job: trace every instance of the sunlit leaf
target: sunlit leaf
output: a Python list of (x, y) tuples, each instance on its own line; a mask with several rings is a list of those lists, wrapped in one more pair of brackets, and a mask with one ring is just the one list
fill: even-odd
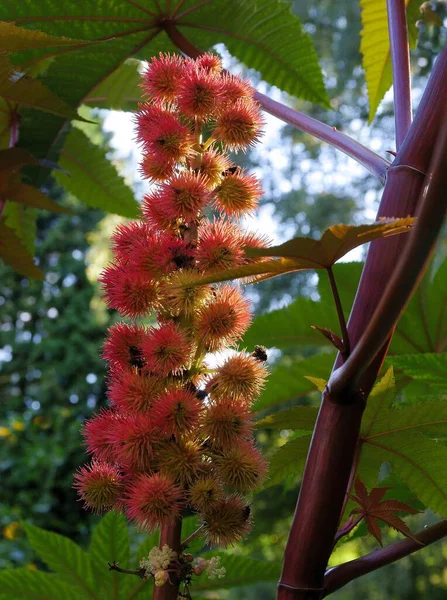
[(57, 37), (49, 35), (42, 31), (25, 29), (17, 26), (13, 23), (7, 22), (0, 22), (0, 28), (1, 50), (7, 52), (14, 52), (24, 50), (63, 46), (72, 46), (85, 44), (85, 42), (64, 37)]
[(50, 211), (57, 213), (74, 214), (71, 210), (58, 204), (52, 200), (46, 195), (34, 187), (17, 181), (11, 184), (6, 188), (5, 195), (9, 201), (13, 201), (33, 207)]
[(85, 596), (82, 590), (56, 578), (52, 574), (26, 568), (21, 568), (12, 570), (3, 570), (0, 574), (0, 600), (84, 600)]
[(273, 367), (267, 381), (265, 388), (253, 406), (253, 410), (257, 411), (261, 411), (298, 398), (315, 391), (315, 384), (313, 378), (307, 377), (308, 373), (313, 373), (328, 378), (335, 358), (335, 353), (331, 352), (325, 352), (308, 358), (302, 359), (298, 358), (294, 360), (286, 359), (283, 363)]
[(306, 430), (313, 430), (318, 413), (318, 408), (315, 407), (299, 406), (291, 409), (280, 411), (261, 420), (256, 423), (256, 427), (259, 429), (283, 429)]
[(63, 580), (82, 589), (84, 594), (85, 599), (89, 598), (96, 600), (96, 596), (94, 590), (94, 579), (91, 561), (86, 552), (68, 538), (58, 534), (44, 530), (29, 524), (25, 523), (24, 526), (29, 542), (39, 558), (45, 562), (49, 568), (56, 572), (59, 576)]
[(138, 212), (138, 205), (131, 190), (106, 156), (106, 150), (98, 146), (93, 145), (79, 129), (73, 129), (67, 137), (61, 154), (60, 163), (65, 172), (54, 171), (54, 178), (68, 191), (90, 206), (127, 217), (136, 217)]
[(250, 256), (262, 257), (273, 256), (295, 260), (295, 270), (329, 268), (350, 251), (359, 246), (377, 239), (408, 232), (415, 221), (412, 217), (402, 219), (387, 219), (368, 225), (333, 225), (324, 232), (320, 240), (303, 237), (298, 237), (276, 247), (264, 248), (247, 248), (246, 252)]
[(36, 220), (37, 216), (34, 207), (28, 206), (14, 202), (7, 202), (3, 212), (4, 221), (6, 226), (12, 229), (30, 254), (34, 254), (36, 233)]
[(128, 59), (123, 63), (108, 77), (97, 86), (91, 90), (87, 98), (84, 99), (84, 103), (96, 107), (129, 111), (135, 111), (142, 98), (142, 91), (140, 86), (141, 80), (141, 68), (142, 62), (136, 59)]
[(43, 279), (44, 275), (34, 263), (33, 257), (26, 248), (14, 230), (5, 225), (4, 220), (0, 220), (0, 258), (17, 272), (27, 277), (39, 279)]
[(295, 438), (285, 443), (273, 456), (270, 460), (268, 479), (264, 485), (264, 489), (268, 488), (281, 482), (289, 476), (302, 474), (304, 468), (312, 435), (304, 435)]
[[(387, 14), (387, 5), (386, 0), (361, 0), (360, 4), (362, 9), (361, 53), (362, 53), (370, 105), (369, 118), (371, 122), (379, 105), (392, 83), (392, 71)], [(412, 48), (416, 47), (417, 35), (416, 21), (420, 16), (419, 10), (420, 0), (405, 0), (406, 7), (410, 46)]]

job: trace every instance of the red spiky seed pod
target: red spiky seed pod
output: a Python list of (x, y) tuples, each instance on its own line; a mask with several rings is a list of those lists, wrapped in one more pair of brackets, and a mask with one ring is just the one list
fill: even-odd
[(209, 299), (212, 292), (211, 286), (207, 285), (187, 285), (192, 281), (197, 280), (197, 271), (192, 269), (183, 269), (183, 270), (172, 274), (162, 291), (162, 301), (164, 306), (168, 306), (174, 316), (182, 313), (188, 317), (192, 316), (196, 310), (206, 303)]
[(136, 368), (132, 370), (125, 370), (115, 373), (110, 377), (108, 389), (108, 395), (110, 402), (124, 412), (135, 413), (147, 412), (158, 398), (163, 389), (163, 383), (160, 379), (138, 371)]
[(117, 227), (111, 238), (112, 246), (112, 250), (118, 263), (126, 263), (132, 260), (134, 247), (136, 243), (150, 244), (153, 234), (148, 224), (141, 221), (131, 221), (130, 223), (120, 224)]
[(242, 442), (226, 449), (216, 459), (216, 463), (221, 480), (227, 485), (234, 490), (246, 493), (260, 487), (265, 477), (267, 470), (267, 465), (259, 451), (255, 448), (251, 442)]
[(83, 433), (88, 453), (92, 454), (94, 458), (102, 462), (108, 462), (112, 463), (116, 461), (116, 447), (114, 444), (113, 437), (116, 426), (118, 428), (125, 417), (113, 410), (103, 408), (100, 412), (84, 423)]
[(251, 527), (250, 510), (244, 498), (235, 494), (230, 496), (222, 498), (201, 513), (204, 521), (204, 536), (209, 544), (213, 546), (220, 546), (225, 547), (238, 541), (247, 535)]
[(126, 415), (120, 423), (119, 427), (114, 428), (111, 437), (112, 442), (116, 445), (116, 453), (118, 461), (124, 465), (129, 469), (133, 469), (137, 472), (153, 470), (154, 464), (154, 445), (156, 444), (158, 431), (154, 426), (151, 416), (146, 414), (138, 413)]
[(183, 434), (192, 431), (198, 423), (203, 409), (203, 405), (194, 392), (184, 388), (170, 386), (165, 392), (161, 394), (158, 400), (154, 405), (151, 413), (156, 427), (164, 434), (169, 437), (174, 436), (177, 438)]
[(180, 487), (175, 484), (170, 477), (159, 473), (151, 475), (142, 475), (135, 480), (130, 487), (125, 501), (127, 513), (130, 519), (135, 521), (140, 529), (151, 531), (166, 524), (171, 522), (180, 515), (183, 503), (183, 492)]
[(228, 285), (224, 285), (216, 291), (212, 301), (197, 311), (195, 322), (195, 328), (199, 341), (208, 351), (213, 352), (219, 350), (223, 347), (232, 344), (243, 335), (250, 323), (251, 318), (249, 301), (243, 297), (238, 288)]
[(146, 110), (144, 106), (137, 119), (138, 125), (138, 137), (146, 152), (154, 157), (159, 161), (163, 160), (173, 163), (182, 162), (191, 154), (194, 142), (190, 132), (189, 127), (181, 123), (175, 114), (165, 111), (154, 110), (153, 106), (149, 106)]
[(218, 368), (216, 373), (207, 385), (207, 391), (215, 397), (226, 397), (243, 402), (251, 403), (260, 393), (264, 385), (268, 372), (264, 365), (258, 360), (249, 354), (239, 353), (230, 357)]
[(238, 170), (233, 173), (229, 172), (223, 178), (219, 186), (216, 188), (214, 202), (217, 208), (223, 211), (230, 216), (239, 217), (243, 215), (252, 213), (258, 205), (259, 198), (262, 194), (262, 188), (258, 179), (253, 175), (247, 173), (243, 170)]
[(180, 111), (187, 117), (192, 118), (196, 118), (200, 121), (204, 121), (214, 116), (218, 105), (221, 93), (221, 79), (212, 72), (206, 69), (200, 68), (193, 63), (189, 63), (189, 67), (184, 74), (177, 101)]
[(174, 374), (178, 374), (189, 365), (191, 354), (191, 345), (184, 331), (172, 321), (168, 321), (157, 328), (151, 328), (148, 332), (142, 343), (142, 350), (146, 365), (147, 370), (156, 375), (163, 377)]
[(144, 362), (141, 350), (141, 344), (146, 335), (145, 328), (135, 324), (117, 323), (110, 328), (103, 349), (102, 355), (105, 360), (109, 361), (112, 365), (119, 366), (125, 369), (131, 367), (143, 368)]
[(209, 508), (222, 498), (223, 495), (221, 483), (216, 479), (211, 477), (201, 477), (191, 484), (189, 491), (189, 504), (196, 510), (200, 512)]
[(185, 441), (173, 441), (166, 442), (159, 446), (158, 456), (158, 460), (161, 472), (167, 474), (176, 482), (183, 486), (189, 485), (196, 479), (201, 467), (201, 451), (199, 445), (195, 442), (191, 440)]
[(120, 474), (116, 467), (104, 462), (93, 460), (93, 462), (82, 467), (75, 473), (73, 486), (78, 492), (80, 497), (84, 502), (84, 508), (91, 508), (95, 513), (100, 513), (115, 506), (122, 491), (122, 482)]
[(245, 98), (241, 98), (234, 103), (226, 106), (219, 115), (216, 120), (216, 125), (212, 135), (220, 140), (231, 150), (236, 152), (240, 150), (245, 151), (247, 147), (251, 147), (259, 140), (264, 122), (262, 118), (258, 104)]
[(209, 189), (213, 190), (221, 181), (226, 171), (231, 168), (232, 164), (229, 158), (225, 155), (212, 148), (210, 148), (200, 155), (200, 161), (197, 162), (197, 167), (202, 175)]
[(178, 88), (183, 76), (184, 70), (184, 60), (179, 56), (160, 53), (158, 57), (153, 57), (147, 68), (143, 74), (143, 83), (141, 84), (145, 94), (153, 100), (160, 102), (173, 102), (177, 99)]
[(119, 311), (122, 316), (135, 317), (141, 316), (153, 310), (158, 305), (158, 283), (143, 272), (134, 269), (130, 269), (125, 266), (117, 264), (113, 264), (105, 268), (101, 276), (100, 281), (105, 294), (105, 298), (109, 308), (115, 309)]
[(222, 63), (220, 57), (214, 54), (210, 53), (206, 53), (199, 56), (195, 61), (197, 66), (218, 76), (222, 71)]
[(249, 82), (243, 79), (239, 76), (235, 76), (229, 73), (224, 73), (222, 80), (222, 98), (224, 106), (228, 104), (232, 104), (241, 99), (252, 100), (255, 91)]
[(215, 222), (203, 224), (199, 229), (198, 236), (199, 238), (195, 256), (198, 268), (203, 272), (210, 273), (232, 268), (242, 264), (244, 255), (243, 250), (240, 244), (240, 236), (241, 232), (237, 225), (224, 220), (216, 220)]
[(247, 406), (242, 405), (235, 403), (230, 399), (220, 399), (219, 402), (211, 402), (202, 416), (201, 425), (201, 431), (205, 437), (209, 438), (211, 445), (215, 445), (219, 448), (230, 448), (231, 446), (249, 438), (252, 432), (253, 426), (251, 419), (251, 414)]

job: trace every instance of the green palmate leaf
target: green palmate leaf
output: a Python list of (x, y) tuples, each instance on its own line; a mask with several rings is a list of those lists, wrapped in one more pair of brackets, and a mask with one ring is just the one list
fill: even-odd
[(132, 568), (128, 566), (129, 558), (129, 535), (125, 517), (117, 512), (111, 511), (101, 520), (94, 530), (89, 547), (89, 556), (93, 564), (95, 577), (97, 582), (96, 587), (101, 591), (101, 597), (108, 598), (121, 598), (121, 593), (124, 589), (126, 582), (126, 578), (121, 574), (115, 571), (110, 571), (107, 564), (117, 562), (123, 568)]
[(86, 552), (69, 539), (61, 535), (44, 530), (29, 524), (24, 523), (23, 525), (28, 537), (29, 542), (36, 553), (47, 565), (51, 569), (57, 573), (60, 579), (81, 589), (85, 599), (90, 598), (94, 600), (98, 597), (94, 593), (95, 586), (92, 563)]
[(47, 112), (69, 119), (78, 117), (71, 107), (50, 90), (42, 81), (29, 77), (21, 73), (16, 72), (9, 63), (9, 57), (5, 55), (0, 57), (0, 96), (9, 102)]
[(17, 182), (8, 185), (5, 195), (8, 199), (25, 205), (58, 213), (73, 214), (73, 211), (58, 204), (34, 187), (17, 181)]
[(86, 597), (81, 589), (68, 584), (51, 574), (38, 571), (32, 571), (26, 568), (11, 570), (5, 570), (0, 573), (0, 600), (84, 600)]
[(276, 247), (264, 248), (248, 248), (246, 253), (250, 256), (261, 257), (269, 256), (293, 259), (296, 263), (296, 269), (313, 269), (328, 268), (332, 266), (342, 257), (350, 251), (359, 246), (377, 239), (407, 232), (416, 220), (410, 217), (404, 219), (387, 219), (368, 225), (334, 225), (325, 230), (320, 240), (303, 237), (295, 238)]
[(27, 249), (14, 230), (6, 225), (4, 219), (0, 219), (0, 259), (19, 273), (27, 277), (39, 279), (43, 279), (44, 275), (34, 263), (32, 255)]
[(407, 376), (428, 386), (428, 393), (432, 395), (447, 395), (447, 353), (435, 354), (437, 353), (428, 353), (426, 354), (416, 354), (396, 356), (392, 358), (393, 365)]
[(41, 31), (30, 30), (18, 27), (13, 23), (7, 22), (0, 22), (0, 35), (2, 51), (9, 52), (14, 52), (24, 50), (63, 46), (72, 46), (85, 44), (85, 42), (64, 37), (57, 37), (51, 36)]
[(283, 429), (306, 430), (313, 430), (318, 413), (318, 408), (312, 407), (299, 406), (294, 408), (282, 411), (269, 416), (261, 420), (256, 423), (256, 428), (261, 429)]
[(220, 579), (209, 579), (204, 575), (194, 579), (191, 590), (194, 594), (212, 590), (244, 586), (263, 581), (264, 582), (275, 581), (278, 579), (281, 569), (281, 564), (274, 561), (262, 561), (229, 553), (217, 552), (209, 552), (202, 555), (203, 557), (208, 559), (214, 556), (221, 556), (221, 564), (226, 570), (225, 577)]
[(311, 392), (315, 391), (315, 383), (306, 377), (309, 373), (328, 378), (336, 354), (332, 352), (326, 352), (305, 359), (299, 360), (289, 361), (274, 367), (270, 374), (265, 388), (252, 408), (257, 411), (262, 411), (266, 409), (300, 397)]
[(273, 456), (270, 461), (269, 470), (269, 476), (264, 486), (264, 489), (280, 483), (290, 475), (297, 475), (303, 472), (311, 439), (311, 435), (303, 435), (285, 443)]
[[(365, 70), (370, 106), (369, 119), (372, 120), (382, 99), (392, 84), (392, 71), (387, 14), (386, 0), (361, 0), (362, 15), (361, 50), (363, 57), (363, 66)], [(409, 33), (410, 48), (415, 48), (417, 40), (416, 20), (420, 17), (419, 8), (421, 0), (404, 0), (407, 8), (407, 18)]]
[[(28, 165), (39, 166), (40, 162), (26, 150), (22, 148), (14, 147), (0, 150), (0, 171), (2, 172), (6, 171), (12, 173), (18, 171), (22, 166)], [(2, 174), (2, 184), (3, 182), (3, 172)], [(8, 180), (9, 178), (9, 173), (8, 174)]]
[[(149, 59), (160, 52), (171, 52), (177, 50), (162, 28), (163, 23), (177, 19), (180, 32), (201, 50), (210, 50), (219, 42), (225, 43), (230, 52), (250, 67), (258, 69), (263, 79), (294, 95), (326, 105), (328, 101), (316, 55), (311, 40), (299, 21), (290, 11), (290, 3), (277, 0), (258, 0), (254, 6), (252, 0), (210, 0), (204, 3), (193, 0), (145, 0), (143, 4), (121, 0), (106, 2), (92, 2), (82, 5), (75, 0), (44, 1), (36, 4), (35, 0), (4, 0), (0, 5), (0, 19), (13, 21), (26, 29), (43, 31), (49, 34), (87, 40), (103, 40), (101, 43), (53, 53), (58, 57), (49, 66), (42, 78), (47, 87), (74, 108), (128, 58)], [(63, 124), (61, 119), (49, 115), (37, 120), (33, 112), (27, 110), (21, 131), (20, 143), (38, 156), (55, 161), (63, 138), (59, 135)], [(14, 61), (30, 68), (49, 54), (46, 50), (34, 50), (17, 53)]]
[[(196, 531), (200, 527), (201, 523), (196, 516), (192, 516), (183, 519), (182, 526), (182, 535), (181, 537), (183, 541)], [(199, 535), (191, 541), (188, 545), (188, 552), (195, 553), (199, 552), (203, 547), (205, 542), (203, 538)]]
[(98, 146), (94, 146), (80, 130), (74, 128), (67, 137), (61, 154), (60, 165), (68, 174), (58, 171), (53, 172), (56, 180), (68, 191), (90, 206), (127, 217), (136, 217), (138, 212), (138, 205), (133, 196), (133, 192), (127, 185), (107, 158), (105, 150)]
[(142, 99), (142, 91), (140, 86), (141, 80), (141, 72), (142, 61), (135, 59), (128, 59), (123, 63), (108, 77), (92, 90), (84, 101), (85, 104), (92, 105), (96, 107), (128, 111), (135, 111)]
[(447, 447), (425, 436), (429, 434), (447, 434), (447, 409), (444, 402), (429, 401), (405, 408), (393, 408), (391, 404), (395, 391), (392, 369), (390, 369), (378, 385), (369, 399), (362, 423), (361, 437), (360, 476), (362, 476), (362, 465), (366, 465), (371, 461), (377, 464), (377, 460), (390, 463), (393, 471), (426, 506), (444, 515), (447, 515), (447, 472), (445, 468), (447, 461)]
[(30, 254), (34, 254), (36, 231), (36, 210), (32, 207), (27, 206), (13, 202), (7, 202), (3, 213), (5, 225), (13, 230), (27, 250)]

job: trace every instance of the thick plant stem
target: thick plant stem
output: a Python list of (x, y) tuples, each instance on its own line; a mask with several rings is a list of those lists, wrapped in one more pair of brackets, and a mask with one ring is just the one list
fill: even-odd
[(362, 557), (333, 568), (328, 571), (325, 578), (325, 588), (324, 597), (341, 588), (352, 580), (392, 563), (417, 551), (447, 536), (447, 521), (444, 520), (437, 524), (426, 528), (415, 535), (416, 538), (420, 543), (408, 538), (376, 551)]
[(411, 86), (410, 63), (409, 53), (408, 32), (406, 17), (406, 11), (405, 0), (387, 0), (388, 25), (391, 51), (393, 78), (394, 106), (395, 116), (396, 145), (397, 151), (401, 146), (403, 141), (410, 127), (412, 119)]
[[(178, 518), (172, 523), (161, 528), (160, 543), (160, 547), (166, 544), (172, 549), (179, 554), (181, 550), (181, 540), (182, 518)], [(179, 588), (179, 580), (170, 572), (170, 578), (167, 583), (161, 587), (154, 586), (153, 600), (177, 600)]]
[[(389, 162), (355, 140), (331, 127), (330, 126), (274, 100), (263, 94), (256, 92), (254, 97), (260, 104), (264, 110), (286, 123), (311, 135), (331, 145), (349, 156), (361, 164), (383, 183), (385, 182), (387, 169), (390, 164)], [(184, 53), (191, 58), (195, 58), (202, 54), (201, 50), (194, 46), (177, 28), (174, 21), (165, 21), (163, 25), (172, 42)]]
[[(356, 394), (350, 390), (349, 380), (336, 394), (325, 392), (310, 447), (294, 519), (286, 548), (281, 582), (291, 588), (279, 587), (278, 600), (302, 600), (310, 597), (319, 598), (316, 591), (312, 597), (305, 588), (322, 588), (325, 568), (331, 553), (355, 456), (364, 403), (362, 396), (368, 396), (386, 353), (386, 343), (358, 382), (363, 394)], [(442, 121), (447, 90), (447, 49), (443, 50), (435, 65), (415, 119), (388, 175), (378, 217), (397, 217), (415, 214), (421, 194), (425, 173), (429, 166), (439, 126)], [(351, 349), (355, 348), (380, 301), (383, 291), (383, 282), (390, 279), (408, 238), (403, 235), (372, 242), (367, 258), (348, 325)], [(339, 355), (334, 369), (344, 362)]]
[(404, 309), (424, 272), (443, 225), (447, 209), (446, 197), (447, 183), (447, 171), (444, 166), (447, 155), (447, 108), (444, 113), (432, 163), (426, 177), (425, 196), (421, 209), (418, 213), (416, 225), (410, 235), (410, 239), (380, 302), (367, 328), (351, 356), (338, 371), (334, 372), (328, 385), (331, 391), (336, 391), (348, 383), (356, 383), (390, 335), (397, 320)]

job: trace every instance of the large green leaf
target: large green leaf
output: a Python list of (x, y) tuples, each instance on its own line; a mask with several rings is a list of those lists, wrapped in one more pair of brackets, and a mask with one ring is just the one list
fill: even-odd
[(274, 367), (270, 374), (265, 388), (253, 406), (253, 410), (261, 411), (305, 395), (316, 390), (315, 384), (305, 377), (310, 376), (319, 378), (328, 379), (335, 356), (335, 352), (324, 352), (308, 358), (292, 360), (287, 358), (284, 363)]
[[(316, 55), (310, 37), (304, 30), (298, 18), (290, 12), (290, 3), (277, 0), (257, 0), (256, 5), (250, 0), (212, 0), (201, 2), (194, 0), (142, 0), (138, 3), (125, 0), (100, 0), (81, 4), (76, 0), (41, 0), (38, 4), (33, 0), (4, 0), (0, 5), (0, 19), (13, 21), (22, 28), (43, 31), (51, 35), (66, 36), (76, 39), (103, 41), (91, 46), (83, 46), (69, 51), (65, 48), (55, 53), (58, 57), (49, 66), (42, 78), (47, 87), (74, 108), (85, 98), (90, 96), (95, 87), (114, 73), (125, 60), (131, 57), (147, 59), (161, 52), (171, 52), (177, 50), (162, 28), (163, 22), (175, 19), (181, 34), (202, 50), (209, 50), (219, 43), (224, 43), (232, 54), (250, 67), (257, 69), (266, 81), (294, 95), (328, 106), (328, 101)], [(60, 134), (64, 121), (50, 115), (36, 119), (33, 111), (25, 111), (20, 143), (38, 156), (55, 161), (62, 142)], [(18, 52), (14, 61), (31, 66), (46, 56), (45, 51)]]
[(18, 27), (13, 23), (0, 22), (0, 34), (2, 51), (12, 52), (24, 50), (63, 46), (72, 46), (85, 44), (85, 42), (64, 37), (57, 37), (51, 36), (41, 31), (29, 30)]
[(115, 571), (110, 571), (107, 564), (117, 562), (123, 568), (133, 568), (128, 565), (129, 559), (129, 535), (125, 517), (119, 513), (111, 511), (101, 520), (94, 530), (89, 547), (89, 555), (93, 565), (97, 582), (97, 586), (100, 591), (100, 596), (106, 600), (120, 600), (124, 587), (128, 588), (127, 577)]
[(54, 175), (58, 182), (68, 191), (90, 206), (127, 217), (136, 217), (138, 212), (138, 205), (130, 189), (107, 158), (105, 150), (98, 146), (93, 145), (85, 135), (78, 129), (73, 129), (67, 137), (61, 154), (60, 165), (66, 172), (55, 171)]
[(13, 202), (7, 202), (3, 213), (5, 220), (5, 225), (12, 229), (30, 254), (34, 254), (36, 231), (36, 210), (32, 207)]
[(130, 111), (135, 111), (142, 98), (142, 93), (140, 85), (141, 81), (141, 68), (142, 62), (136, 59), (131, 58), (122, 63), (115, 72), (114, 72), (97, 86), (89, 93), (88, 97), (84, 99), (84, 103), (93, 106), (103, 108)]
[(261, 561), (227, 552), (210, 552), (202, 555), (205, 558), (210, 558), (217, 555), (221, 557), (221, 564), (226, 570), (225, 578), (217, 579), (209, 579), (204, 575), (194, 579), (190, 591), (194, 594), (213, 590), (243, 586), (247, 586), (259, 582), (277, 581), (279, 577), (281, 569), (281, 564), (274, 561)]
[(23, 525), (28, 537), (31, 546), (36, 553), (47, 565), (51, 569), (57, 573), (60, 578), (68, 583), (76, 586), (81, 589), (85, 599), (89, 598), (96, 600), (97, 597), (94, 591), (95, 586), (92, 563), (86, 552), (69, 539), (61, 535), (41, 529), (32, 525), (24, 523)]
[(395, 408), (391, 406), (395, 391), (392, 369), (390, 369), (376, 388), (375, 393), (370, 396), (362, 423), (362, 428), (360, 436), (361, 450), (359, 472), (362, 477), (362, 465), (367, 466), (370, 461), (376, 465), (377, 461), (390, 463), (394, 472), (422, 502), (426, 506), (443, 515), (447, 515), (447, 471), (444, 466), (447, 462), (447, 446), (428, 438), (427, 434), (445, 435), (447, 431), (447, 407), (445, 402), (429, 401), (405, 408)]
[(5, 570), (0, 573), (0, 600), (85, 600), (84, 592), (79, 588), (70, 585), (51, 574), (40, 571), (33, 571), (26, 568), (11, 570)]
[(16, 232), (5, 224), (4, 219), (0, 219), (0, 257), (5, 263), (24, 276), (39, 279), (44, 279), (43, 273), (35, 264), (32, 256)]
[[(392, 84), (392, 71), (386, 0), (361, 0), (362, 15), (361, 50), (363, 57), (363, 66), (365, 70), (370, 106), (369, 119), (372, 120), (382, 99)], [(410, 46), (414, 49), (417, 39), (416, 21), (420, 18), (419, 8), (421, 4), (421, 0), (405, 0), (409, 33)]]
[(303, 472), (312, 435), (301, 435), (285, 443), (273, 456), (270, 461), (269, 468), (269, 477), (264, 485), (264, 489), (280, 483), (291, 475), (297, 475)]
[(256, 427), (259, 429), (283, 429), (306, 430), (313, 430), (318, 413), (318, 407), (299, 406), (293, 408), (278, 412), (263, 419), (257, 422)]
[(391, 361), (395, 368), (399, 369), (403, 374), (420, 384), (426, 384), (423, 386), (418, 386), (411, 395), (416, 395), (419, 389), (424, 396), (433, 396), (438, 395), (438, 397), (447, 395), (447, 353), (438, 354), (434, 353), (426, 353), (424, 354), (416, 354), (396, 356), (392, 357)]

